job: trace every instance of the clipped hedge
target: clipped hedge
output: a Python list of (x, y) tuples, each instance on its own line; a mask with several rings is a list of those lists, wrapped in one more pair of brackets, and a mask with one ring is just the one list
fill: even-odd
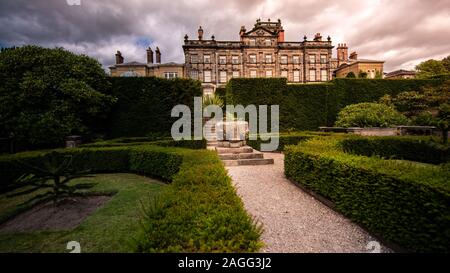
[[(281, 133), (278, 135), (279, 143), (277, 151), (284, 151), (284, 148), (288, 145), (295, 145), (299, 143), (310, 139), (316, 136), (325, 136), (332, 135), (332, 133), (320, 132), (311, 132), (305, 131), (303, 132)], [(261, 152), (261, 143), (267, 143), (271, 142), (267, 140), (262, 140), (259, 135), (256, 140), (247, 140), (247, 145)], [(271, 137), (277, 137), (276, 135)]]
[[(135, 250), (139, 252), (255, 252), (262, 246), (259, 240), (261, 229), (246, 212), (240, 199), (237, 195), (225, 168), (215, 152), (204, 150), (197, 150), (143, 145), (141, 146), (90, 148), (55, 150), (63, 154), (72, 154), (76, 156), (75, 169), (86, 170), (89, 166), (92, 172), (133, 172), (172, 181), (170, 185), (163, 187), (161, 195), (149, 203), (145, 199), (142, 203), (147, 206), (143, 214), (141, 235), (135, 241)], [(13, 177), (21, 175), (24, 171), (17, 167), (13, 162), (21, 159), (30, 163), (39, 164), (40, 160), (48, 151), (17, 154), (12, 156), (0, 157), (0, 165), (2, 186)]]
[(360, 137), (354, 136), (343, 140), (341, 144), (345, 152), (352, 153), (357, 155), (370, 156), (375, 155), (390, 159), (401, 159), (421, 162), (435, 164), (445, 163), (450, 161), (450, 151), (448, 147), (439, 144), (420, 137)]
[(205, 149), (207, 145), (206, 139), (198, 140), (180, 140), (176, 141), (171, 138), (163, 138), (156, 140), (151, 138), (143, 137), (137, 138), (121, 138), (104, 141), (95, 142), (81, 145), (80, 147), (115, 147), (147, 145), (155, 145), (165, 147), (176, 147), (192, 149)]
[(141, 235), (137, 240), (136, 252), (253, 252), (258, 250), (260, 246), (259, 239), (261, 230), (244, 210), (242, 202), (237, 195), (225, 168), (214, 152), (205, 150), (197, 151), (192, 150), (184, 155), (184, 161), (178, 174), (174, 177), (170, 187), (166, 187), (161, 196), (146, 205)]
[(397, 244), (408, 250), (418, 252), (450, 252), (450, 186), (448, 182), (450, 178), (450, 173), (448, 167), (401, 161), (385, 160), (375, 157), (359, 156), (345, 153), (339, 143), (339, 138), (333, 137), (311, 139), (301, 145), (285, 147), (285, 172), (286, 176), (302, 186), (320, 194), (333, 202), (339, 211), (356, 222), (363, 225), (373, 232), (392, 242)]
[(169, 80), (153, 77), (113, 77), (110, 79), (112, 87), (111, 93), (119, 99), (112, 110), (109, 120), (108, 129), (109, 127), (108, 137), (119, 137), (142, 136), (152, 135), (169, 136), (172, 124), (179, 118), (171, 118), (171, 109), (178, 104), (188, 105), (193, 110), (194, 96), (202, 97), (202, 91), (200, 82), (187, 79), (177, 79)]
[(374, 102), (386, 94), (395, 95), (401, 92), (419, 90), (424, 86), (429, 85), (433, 86), (442, 83), (445, 79), (411, 80), (400, 80), (336, 79), (330, 82), (314, 84), (287, 84), (286, 79), (278, 78), (270, 78), (272, 79), (260, 78), (253, 79), (247, 78), (236, 78), (230, 80), (226, 87), (226, 98), (227, 104), (258, 105), (280, 105), (280, 130), (284, 131), (293, 129), (298, 130), (315, 130), (321, 126), (333, 126), (339, 111), (344, 107), (348, 105), (364, 102)]
[[(108, 147), (96, 148), (62, 149), (54, 150), (63, 155), (71, 155), (74, 157), (72, 166), (75, 170), (80, 171), (88, 170), (93, 173), (118, 172), (133, 172), (159, 178), (167, 181), (171, 181), (173, 175), (177, 173), (181, 164), (181, 157), (168, 148), (146, 145), (141, 146)], [(50, 151), (40, 151), (38, 152), (29, 152), (5, 156), (0, 157), (0, 190), (5, 190), (11, 183), (25, 172), (25, 168), (21, 162), (31, 165), (38, 166), (42, 163), (42, 158)]]

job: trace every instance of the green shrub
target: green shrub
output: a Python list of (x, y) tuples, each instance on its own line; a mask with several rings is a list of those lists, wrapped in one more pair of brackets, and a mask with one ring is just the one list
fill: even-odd
[(388, 127), (402, 125), (406, 125), (408, 121), (406, 117), (397, 111), (393, 108), (384, 104), (374, 103), (360, 103), (347, 106), (339, 112), (335, 126), (340, 127)]
[(259, 238), (261, 230), (247, 214), (244, 209), (242, 202), (237, 195), (222, 164), (214, 152), (204, 150), (202, 151), (194, 151), (184, 154), (184, 161), (179, 173), (175, 176), (171, 185), (167, 187), (160, 197), (146, 204), (141, 235), (136, 241), (136, 251), (141, 252), (253, 252), (260, 248)]
[(347, 105), (365, 102), (373, 102), (377, 101), (386, 94), (393, 96), (401, 92), (419, 90), (425, 86), (431, 86), (441, 84), (445, 79), (423, 80), (390, 80), (376, 79), (372, 80), (358, 79), (335, 79), (329, 83), (311, 84), (287, 84), (285, 79), (252, 79), (236, 78), (230, 80), (226, 87), (226, 104), (259, 105), (280, 105), (280, 130), (285, 131), (292, 128), (299, 131), (306, 130), (316, 130), (321, 126), (333, 126), (339, 111)]
[(107, 134), (111, 137), (130, 137), (151, 135), (170, 136), (171, 125), (179, 118), (171, 117), (171, 111), (174, 106), (181, 104), (189, 106), (193, 112), (194, 96), (202, 97), (202, 92), (200, 82), (187, 79), (179, 79), (169, 80), (153, 77), (113, 77), (110, 79), (112, 86), (112, 94), (119, 98), (110, 116), (109, 125), (110, 130)]
[(71, 134), (84, 134), (97, 133), (105, 128), (105, 119), (115, 101), (114, 97), (109, 95), (110, 87), (106, 74), (99, 61), (84, 55), (77, 55), (60, 48), (44, 48), (37, 46), (23, 46), (0, 52), (0, 138), (11, 138), (15, 145), (16, 150), (57, 147), (64, 143), (65, 137)]
[[(255, 252), (262, 246), (259, 240), (261, 229), (246, 212), (240, 199), (237, 195), (225, 168), (215, 152), (204, 150), (195, 150), (145, 145), (127, 147), (89, 148), (55, 150), (59, 153), (71, 153), (79, 158), (73, 162), (78, 164), (76, 168), (85, 168), (89, 166), (93, 172), (103, 171), (114, 172), (135, 172), (171, 181), (171, 184), (163, 188), (162, 194), (157, 199), (148, 202), (143, 200), (145, 209), (143, 214), (141, 235), (135, 241), (135, 250), (139, 252)], [(3, 186), (12, 176), (21, 175), (21, 169), (9, 169), (15, 160), (24, 159), (38, 162), (48, 151), (24, 153), (0, 157), (0, 178)]]
[(303, 186), (318, 193), (332, 201), (338, 211), (377, 234), (392, 242), (397, 244), (410, 251), (425, 252), (450, 252), (450, 186), (448, 182), (450, 178), (450, 173), (448, 168), (421, 163), (414, 163), (409, 161), (385, 160), (375, 157), (358, 156), (345, 153), (341, 148), (338, 138), (315, 138), (296, 146), (289, 146), (285, 148), (285, 172), (286, 176)]
[(440, 164), (450, 161), (450, 152), (448, 147), (439, 144), (419, 137), (351, 137), (344, 139), (341, 143), (342, 147), (345, 152), (366, 156), (377, 155), (389, 159), (401, 159), (421, 162), (435, 164)]
[[(284, 148), (288, 145), (295, 145), (301, 142), (303, 142), (312, 138), (316, 136), (326, 136), (331, 135), (331, 133), (317, 132), (313, 132), (303, 131), (303, 132), (281, 133), (279, 134), (278, 139), (279, 143), (277, 151), (284, 151)], [(247, 141), (247, 145), (259, 151), (261, 151), (261, 144), (264, 143), (269, 143), (269, 140), (262, 140), (260, 136), (255, 140), (249, 140)]]

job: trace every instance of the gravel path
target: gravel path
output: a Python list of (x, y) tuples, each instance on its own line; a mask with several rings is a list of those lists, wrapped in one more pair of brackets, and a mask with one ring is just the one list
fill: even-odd
[[(227, 167), (229, 173), (240, 197), (241, 197), (248, 212), (263, 224), (264, 231), (262, 239), (266, 246), (260, 252), (371, 252), (366, 249), (368, 242), (377, 241), (361, 228), (343, 216), (329, 208), (297, 187), (284, 177), (284, 155), (275, 153), (265, 153), (264, 158), (274, 158), (275, 165)], [(392, 252), (388, 249), (381, 246), (381, 252)]]

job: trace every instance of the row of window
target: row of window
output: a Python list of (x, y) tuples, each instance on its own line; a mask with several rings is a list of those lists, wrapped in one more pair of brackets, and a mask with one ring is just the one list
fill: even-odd
[[(257, 63), (257, 54), (249, 54), (249, 63)], [(328, 59), (326, 54), (321, 54), (319, 62), (322, 64), (327, 64)], [(280, 58), (280, 64), (288, 64), (289, 59), (287, 55), (282, 55)], [(266, 54), (264, 57), (265, 63), (273, 63), (272, 54)], [(231, 64), (239, 64), (240, 60), (239, 56), (231, 56)], [(308, 54), (309, 63), (316, 63), (316, 54)], [(295, 54), (292, 58), (292, 63), (296, 64), (300, 64), (300, 56)], [(203, 55), (203, 63), (211, 63), (211, 55)], [(227, 64), (227, 57), (222, 55), (223, 56), (219, 56), (219, 64)], [(199, 61), (198, 55), (191, 55), (191, 63), (198, 63)]]
[[(328, 71), (324, 69), (320, 70), (320, 78), (316, 78), (316, 70), (311, 69), (309, 72), (309, 82), (324, 81), (328, 81)], [(203, 70), (203, 82), (208, 83), (212, 83), (211, 70)], [(228, 79), (227, 75), (227, 71), (219, 71), (219, 83), (226, 83)], [(293, 82), (300, 82), (300, 70), (293, 70)], [(190, 78), (198, 80), (198, 70), (190, 70)], [(265, 70), (265, 78), (269, 78), (273, 77), (273, 70)], [(250, 70), (250, 78), (254, 78), (258, 77), (257, 74), (257, 70)], [(280, 77), (288, 78), (288, 70), (282, 70)], [(235, 78), (240, 77), (240, 71), (232, 71), (232, 77)]]

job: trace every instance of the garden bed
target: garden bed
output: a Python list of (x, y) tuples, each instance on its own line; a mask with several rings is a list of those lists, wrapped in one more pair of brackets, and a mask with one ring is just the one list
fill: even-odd
[(99, 208), (111, 199), (111, 196), (102, 195), (104, 196), (92, 196), (68, 198), (59, 201), (57, 205), (53, 204), (53, 201), (48, 202), (37, 205), (31, 209), (20, 214), (6, 222), (0, 226), (0, 232), (7, 233), (11, 233), (43, 231), (70, 230), (76, 227)]

